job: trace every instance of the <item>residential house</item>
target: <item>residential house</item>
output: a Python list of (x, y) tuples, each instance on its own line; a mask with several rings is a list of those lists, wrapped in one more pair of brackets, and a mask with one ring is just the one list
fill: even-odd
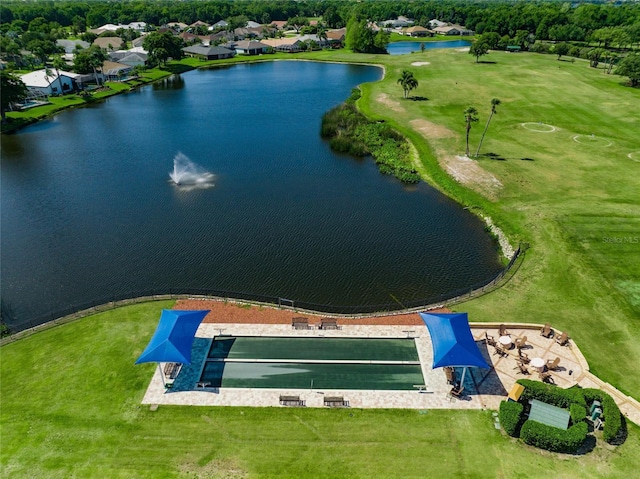
[(448, 25), (447, 22), (444, 22), (437, 19), (433, 19), (428, 22), (428, 24), (430, 29), (433, 29), (437, 27), (444, 27)]
[(288, 22), (283, 20), (281, 21), (272, 21), (270, 25), (278, 30), (283, 30), (287, 24)]
[(129, 79), (131, 74), (133, 70), (132, 66), (116, 62), (108, 61), (103, 62), (102, 70), (103, 78), (107, 81), (123, 81)]
[(233, 57), (236, 53), (232, 50), (224, 47), (216, 46), (212, 46), (195, 45), (186, 47), (181, 50), (188, 56), (209, 60), (229, 58)]
[(442, 27), (436, 27), (432, 30), (438, 34), (450, 36), (464, 36), (473, 35), (474, 33), (473, 31), (469, 30), (462, 26), (458, 25), (449, 25)]
[(408, 18), (400, 15), (397, 19), (393, 20), (387, 20), (382, 22), (382, 26), (386, 28), (405, 28), (409, 26), (414, 24), (414, 21)]
[(202, 21), (199, 20), (189, 25), (192, 28), (196, 28), (202, 26), (204, 26), (208, 28), (210, 25)]
[(402, 30), (402, 34), (412, 37), (426, 37), (428, 36), (433, 37), (436, 33), (430, 30), (418, 25), (409, 27)]
[(301, 35), (298, 37), (301, 42), (314, 42), (321, 48), (326, 48), (330, 46), (330, 42), (327, 36), (327, 39), (322, 38), (321, 40), (318, 36), (319, 35), (314, 34), (311, 34), (307, 35)]
[(91, 45), (96, 45), (103, 49), (109, 51), (120, 50), (125, 46), (125, 42), (119, 37), (97, 37)]
[(346, 33), (346, 28), (337, 29), (331, 30), (326, 31), (327, 39), (329, 43), (332, 48), (341, 48), (344, 42)]
[(254, 21), (248, 21), (246, 25), (247, 28), (257, 29), (261, 29), (262, 27), (262, 25)]
[(260, 42), (272, 48), (278, 52), (295, 53), (301, 51), (302, 47), (302, 43), (300, 38), (296, 37), (289, 38), (284, 38), (264, 39)]
[(77, 89), (77, 85), (75, 80), (76, 74), (71, 72), (61, 71), (58, 72), (54, 69), (42, 69), (19, 76), (22, 81), (29, 90), (39, 95), (58, 95), (71, 92)]
[(137, 66), (143, 66), (147, 64), (148, 58), (148, 53), (143, 51), (125, 50), (118, 50), (120, 51), (111, 52), (109, 55), (110, 60), (116, 62), (134, 67)]
[(187, 24), (180, 22), (168, 22), (166, 26), (176, 32), (181, 32), (185, 30), (189, 27)]
[(90, 47), (90, 43), (80, 40), (75, 40), (59, 39), (55, 41), (57, 46), (63, 48), (66, 54), (72, 54), (76, 51), (76, 47), (78, 46), (83, 49), (86, 49)]
[(221, 20), (207, 28), (211, 31), (222, 29), (226, 29), (229, 25), (225, 20)]
[(261, 54), (268, 53), (269, 46), (259, 41), (244, 40), (233, 43), (234, 49), (238, 55), (257, 55)]

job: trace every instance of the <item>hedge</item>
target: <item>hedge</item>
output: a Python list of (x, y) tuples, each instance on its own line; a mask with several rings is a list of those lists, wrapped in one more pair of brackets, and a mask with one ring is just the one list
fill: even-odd
[(501, 401), (499, 409), (499, 416), (500, 422), (507, 434), (513, 437), (518, 437), (518, 434), (523, 417), (524, 407), (522, 403), (511, 401)]
[(571, 418), (572, 424), (576, 424), (582, 422), (586, 420), (587, 412), (586, 408), (578, 404), (570, 404), (569, 410)]
[(549, 404), (562, 408), (568, 409), (571, 404), (577, 404), (587, 408), (587, 402), (582, 390), (578, 388), (562, 389), (554, 385), (543, 383), (539, 381), (525, 379), (521, 379), (516, 382), (526, 387), (520, 399), (526, 401), (536, 399)]
[(543, 449), (555, 452), (574, 453), (578, 450), (585, 440), (588, 433), (588, 426), (586, 422), (580, 422), (565, 430), (530, 420), (526, 420), (522, 427), (520, 437), (527, 444)]
[(609, 443), (613, 442), (618, 435), (622, 427), (622, 417), (619, 408), (611, 396), (607, 393), (601, 390), (588, 388), (582, 390), (585, 398), (589, 406), (596, 400), (600, 401), (602, 408), (602, 420), (604, 421), (603, 434), (603, 439)]

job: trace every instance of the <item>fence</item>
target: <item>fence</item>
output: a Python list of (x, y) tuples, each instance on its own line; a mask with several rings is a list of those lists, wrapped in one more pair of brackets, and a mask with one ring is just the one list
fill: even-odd
[[(22, 336), (29, 330), (35, 331), (74, 320), (92, 314), (129, 304), (166, 299), (183, 299), (192, 297), (217, 298), (232, 301), (271, 305), (279, 308), (340, 317), (377, 316), (402, 313), (443, 307), (483, 295), (496, 289), (506, 282), (518, 269), (524, 258), (528, 245), (521, 243), (505, 268), (494, 277), (487, 280), (462, 289), (421, 300), (408, 301), (402, 304), (396, 303), (355, 306), (343, 306), (325, 305), (264, 295), (217, 290), (186, 288), (175, 288), (167, 290), (154, 290), (136, 291), (116, 296), (102, 298), (21, 322), (7, 322), (10, 329), (10, 336), (4, 339), (3, 343)], [(3, 310), (3, 317), (7, 314)]]

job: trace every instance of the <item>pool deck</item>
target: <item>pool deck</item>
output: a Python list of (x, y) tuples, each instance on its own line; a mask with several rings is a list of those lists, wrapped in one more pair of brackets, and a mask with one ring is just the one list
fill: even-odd
[[(531, 374), (525, 375), (520, 372), (516, 362), (518, 355), (515, 345), (506, 356), (496, 355), (493, 347), (485, 344), (485, 332), (498, 339), (498, 324), (471, 323), (471, 331), (481, 352), (492, 369), (468, 368), (464, 384), (466, 396), (461, 399), (451, 398), (448, 394), (451, 388), (442, 369), (432, 369), (433, 352), (428, 330), (425, 325), (381, 325), (347, 324), (339, 320), (340, 330), (296, 330), (290, 324), (259, 324), (216, 322), (202, 323), (196, 334), (191, 365), (184, 365), (174, 384), (174, 388), (165, 390), (159, 368), (156, 369), (142, 403), (152, 405), (237, 406), (282, 407), (279, 402), (280, 395), (295, 395), (305, 402), (305, 407), (324, 407), (323, 397), (328, 396), (343, 396), (352, 408), (464, 409), (497, 409), (517, 380), (523, 378), (538, 380), (538, 374), (529, 363), (528, 368)], [(386, 338), (414, 338), (422, 367), (425, 389), (417, 387), (414, 391), (339, 390), (319, 389), (297, 389), (227, 388), (198, 387), (198, 382), (205, 358), (213, 337), (221, 334), (244, 336)], [(524, 324), (506, 326), (512, 339), (527, 335), (527, 345), (521, 350), (531, 358), (540, 357), (546, 361), (560, 357), (559, 368), (552, 373), (555, 384), (563, 388), (575, 385), (604, 389), (614, 397), (624, 415), (635, 423), (640, 425), (640, 404), (594, 376), (589, 372), (587, 363), (577, 346), (570, 340), (568, 345), (560, 346), (554, 338), (545, 338), (539, 334), (540, 326)], [(462, 369), (456, 368), (457, 378), (461, 377)]]

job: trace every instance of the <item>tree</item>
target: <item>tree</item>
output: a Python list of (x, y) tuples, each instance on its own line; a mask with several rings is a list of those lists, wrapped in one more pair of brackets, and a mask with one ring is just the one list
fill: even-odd
[(631, 87), (637, 87), (640, 83), (640, 54), (636, 53), (631, 53), (622, 59), (615, 70), (614, 74), (621, 75), (629, 77)]
[(412, 72), (407, 70), (403, 70), (401, 76), (396, 82), (401, 85), (403, 89), (404, 94), (404, 98), (407, 99), (408, 97), (408, 93), (412, 90), (418, 88), (418, 82), (415, 78)]
[(470, 45), (469, 54), (476, 56), (476, 63), (480, 62), (479, 61), (479, 57), (485, 55), (489, 53), (489, 48), (487, 42), (481, 38), (479, 38)]
[(93, 72), (96, 84), (100, 85), (99, 76), (98, 78), (97, 70), (102, 67), (103, 63), (107, 58), (107, 53), (95, 44), (88, 49), (77, 51), (74, 57), (74, 69), (76, 73), (84, 74)]
[(600, 61), (601, 57), (605, 51), (604, 49), (600, 48), (593, 48), (587, 52), (587, 58), (589, 59), (590, 63), (590, 67), (594, 68), (598, 68), (597, 67)]
[(557, 54), (558, 56), (557, 60), (560, 60), (561, 56), (566, 55), (568, 54), (571, 47), (569, 43), (563, 42), (560, 43), (556, 44), (553, 49), (553, 53)]
[(27, 96), (28, 92), (26, 85), (22, 81), (21, 79), (10, 73), (0, 70), (0, 90), (2, 93), (0, 96), (0, 109), (1, 119), (3, 123), (6, 122), (6, 111), (10, 109), (11, 104), (16, 103), (22, 100)]
[(146, 35), (143, 44), (143, 48), (149, 52), (150, 59), (155, 63), (165, 65), (169, 58), (178, 59), (182, 58), (182, 48), (184, 44), (183, 40), (167, 31), (162, 33), (157, 32), (153, 32)]
[(486, 133), (493, 115), (497, 113), (496, 107), (500, 105), (501, 101), (494, 97), (491, 101), (491, 110), (486, 124), (479, 143), (478, 147), (476, 151), (475, 156), (477, 158)]
[(56, 71), (56, 73), (58, 81), (60, 88), (60, 94), (64, 93), (63, 89), (63, 85), (60, 76), (60, 70), (65, 68), (66, 67), (66, 63), (63, 58), (59, 55), (57, 55), (53, 58), (52, 65), (53, 67)]
[(466, 126), (466, 154), (467, 158), (469, 155), (469, 135), (472, 123), (478, 121), (477, 114), (477, 110), (473, 107), (469, 107), (464, 111)]

